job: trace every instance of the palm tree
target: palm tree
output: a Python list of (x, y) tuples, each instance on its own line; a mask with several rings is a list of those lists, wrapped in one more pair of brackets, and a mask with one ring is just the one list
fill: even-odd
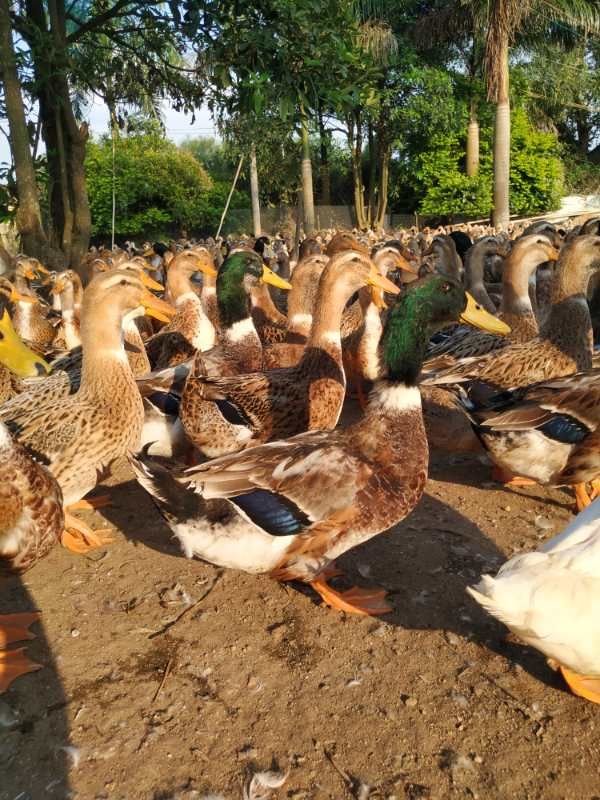
[(516, 36), (526, 25), (531, 25), (543, 35), (553, 23), (563, 23), (586, 30), (600, 30), (600, 5), (596, 0), (502, 0), (494, 0), (489, 9), (486, 42), (486, 72), (488, 84), (488, 98), (496, 103), (494, 134), (493, 224), (498, 227), (505, 227), (509, 221), (510, 122), (509, 77), (509, 47)]
[[(509, 221), (510, 140), (509, 55), (511, 45), (526, 34), (528, 44), (545, 41), (556, 25), (566, 25), (576, 29), (600, 30), (600, 3), (596, 0), (454, 0), (450, 4), (434, 0), (416, 26), (417, 40), (447, 44), (452, 41), (456, 44), (465, 39), (472, 42), (473, 56), (471, 63), (466, 59), (470, 79), (475, 77), (475, 67), (479, 61), (476, 51), (484, 45), (483, 71), (487, 79), (488, 99), (495, 103), (493, 205), (492, 222), (499, 227), (505, 227)], [(476, 104), (472, 97), (467, 140), (467, 174), (477, 174), (478, 150), (476, 144), (479, 132), (476, 111)]]

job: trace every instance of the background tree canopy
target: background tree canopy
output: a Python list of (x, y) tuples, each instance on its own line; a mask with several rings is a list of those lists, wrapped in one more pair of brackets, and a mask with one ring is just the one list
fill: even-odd
[[(0, 0), (0, 118), (1, 130), (9, 137), (12, 163), (0, 169), (0, 212), (15, 215), (23, 248), (52, 266), (79, 265), (93, 235), (107, 236), (112, 224), (112, 140), (91, 141), (85, 115), (91, 99), (106, 105), (116, 156), (116, 233), (121, 236), (175, 235), (179, 232), (214, 233), (241, 155), (246, 159), (232, 207), (249, 205), (251, 152), (255, 154), (261, 204), (294, 206), (302, 195), (305, 229), (315, 224), (314, 203), (352, 205), (357, 226), (380, 228), (388, 211), (443, 216), (488, 217), (505, 225), (509, 215), (542, 212), (556, 209), (564, 192), (600, 192), (600, 5), (597, 0), (513, 1), (452, 0), (264, 0), (242, 6), (235, 0), (184, 0), (167, 4), (131, 0)], [(202, 103), (210, 108), (222, 140), (191, 140), (176, 148), (154, 123), (165, 105), (192, 114)]]

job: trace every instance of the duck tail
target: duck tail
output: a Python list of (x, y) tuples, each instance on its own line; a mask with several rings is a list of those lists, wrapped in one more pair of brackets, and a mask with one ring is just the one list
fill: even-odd
[(136, 454), (130, 453), (129, 460), (138, 482), (149, 493), (162, 516), (171, 524), (178, 524), (197, 517), (203, 515), (205, 511), (205, 500), (192, 487), (180, 482), (176, 476), (180, 469), (179, 465), (173, 464), (169, 466), (154, 459), (147, 453), (153, 443), (147, 443), (141, 451)]

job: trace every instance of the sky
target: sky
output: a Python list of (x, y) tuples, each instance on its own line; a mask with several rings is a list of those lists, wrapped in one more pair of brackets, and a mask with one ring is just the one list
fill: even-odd
[[(217, 134), (213, 121), (207, 108), (203, 106), (196, 112), (194, 124), (190, 115), (174, 111), (165, 103), (162, 108), (163, 120), (166, 126), (166, 133), (168, 138), (178, 143), (189, 137), (193, 138), (216, 136)], [(95, 136), (108, 132), (108, 112), (104, 104), (95, 99), (85, 115), (85, 119), (89, 122), (91, 132)], [(0, 162), (10, 162), (10, 149), (6, 137), (0, 132)], [(9, 129), (6, 119), (0, 118), (0, 125), (4, 131)]]

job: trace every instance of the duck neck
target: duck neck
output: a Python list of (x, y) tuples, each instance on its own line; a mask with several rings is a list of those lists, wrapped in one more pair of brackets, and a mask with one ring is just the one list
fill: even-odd
[(565, 252), (561, 253), (561, 257), (553, 278), (551, 300), (552, 304), (557, 304), (569, 297), (577, 295), (585, 296), (589, 280), (590, 273), (586, 265), (582, 263), (570, 249)]
[(431, 335), (431, 326), (427, 306), (420, 302), (416, 292), (409, 292), (398, 304), (388, 318), (382, 339), (382, 356), (387, 382), (408, 387), (416, 387)]
[(184, 271), (174, 266), (169, 270), (167, 277), (167, 288), (168, 294), (172, 302), (176, 305), (178, 300), (184, 296), (195, 294), (190, 280), (190, 276)]
[(252, 324), (250, 312), (250, 305), (249, 296), (244, 283), (245, 273), (238, 270), (234, 271), (221, 270), (217, 277), (217, 301), (219, 316), (223, 330), (231, 329), (246, 320)]
[(287, 321), (286, 317), (278, 310), (274, 303), (267, 285), (261, 281), (257, 286), (253, 288), (250, 295), (252, 308), (262, 314), (266, 319), (269, 322), (281, 325), (285, 325)]
[(125, 375), (136, 387), (125, 351), (123, 329), (127, 323), (116, 309), (108, 304), (102, 304), (94, 308), (85, 308), (81, 325), (82, 357), (81, 390), (93, 393), (94, 397), (108, 396), (109, 400), (115, 400), (111, 379)]
[(533, 313), (532, 305), (529, 291), (530, 283), (534, 279), (535, 271), (539, 263), (538, 259), (519, 258), (517, 253), (511, 252), (507, 257), (503, 275), (502, 300), (501, 311), (505, 314), (519, 315)]
[(346, 276), (325, 271), (320, 280), (316, 306), (313, 315), (312, 327), (306, 348), (319, 348), (326, 351), (333, 357), (337, 359), (341, 359), (341, 325), (342, 317), (346, 304), (357, 288), (355, 285), (349, 285), (349, 281), (343, 279)]

